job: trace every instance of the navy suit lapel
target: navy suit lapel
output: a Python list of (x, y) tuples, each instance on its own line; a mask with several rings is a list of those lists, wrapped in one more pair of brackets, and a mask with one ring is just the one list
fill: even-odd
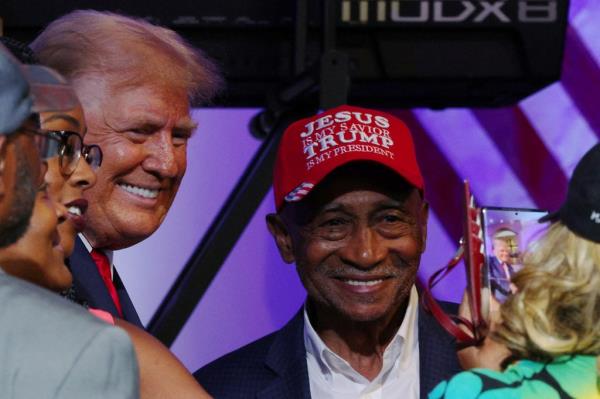
[(262, 399), (274, 399), (285, 398), (310, 399), (310, 388), (306, 358), (306, 352), (304, 342), (304, 335), (303, 331), (304, 327), (303, 312), (303, 307), (290, 322), (282, 329), (273, 342), (265, 360), (266, 366), (274, 372), (277, 376), (267, 387), (257, 394), (257, 398)]
[[(420, 304), (418, 316), (420, 372), (420, 397), (425, 398), (438, 383), (461, 371), (457, 358), (454, 339), (440, 326), (434, 318), (425, 311)], [(455, 314), (457, 309), (449, 309), (445, 304), (441, 304), (445, 311)]]
[[(265, 360), (265, 365), (277, 375), (267, 387), (257, 394), (257, 399), (297, 398), (302, 399), (310, 399), (310, 386), (306, 358), (306, 351), (304, 343), (304, 328), (303, 309), (301, 309), (291, 321), (278, 333), (271, 346)], [(461, 371), (456, 355), (454, 339), (441, 328), (434, 319), (419, 305), (418, 316), (420, 370), (420, 398), (426, 398), (429, 392), (440, 382)], [(456, 305), (442, 303), (442, 308), (451, 313), (457, 313)]]
[(437, 366), (432, 363), (432, 354), (435, 350), (435, 342), (431, 342), (427, 330), (428, 321), (427, 320), (428, 315), (423, 311), (421, 306), (419, 306), (418, 321), (419, 349), (419, 360), (420, 398), (426, 398), (431, 386), (433, 385), (431, 375), (431, 369)]
[[(109, 312), (115, 317), (120, 317), (95, 263), (81, 239), (77, 237), (74, 251), (69, 260), (70, 269), (73, 275), (73, 283), (76, 297), (81, 300), (87, 303), (90, 307), (100, 309)], [(126, 290), (115, 268), (113, 271), (113, 281), (120, 300), (123, 313), (123, 318), (127, 321), (143, 329), (143, 326)]]
[(490, 268), (489, 274), (490, 273), (492, 277), (496, 277), (496, 278), (500, 277), (500, 276), (499, 272), (501, 268), (499, 260), (494, 256), (491, 257)]
[(113, 282), (117, 291), (118, 296), (120, 301), (123, 314), (123, 318), (127, 321), (143, 329), (144, 327), (141, 322), (133, 304), (131, 300), (115, 267), (113, 270)]
[(81, 239), (77, 236), (74, 251), (69, 260), (70, 269), (73, 275), (73, 283), (76, 295), (80, 299), (86, 302), (90, 307), (100, 309), (109, 312), (115, 317), (119, 317), (117, 310), (106, 288), (95, 263)]

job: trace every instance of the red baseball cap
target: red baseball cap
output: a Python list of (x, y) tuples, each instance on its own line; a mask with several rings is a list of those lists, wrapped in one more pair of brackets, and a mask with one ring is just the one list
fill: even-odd
[(276, 207), (279, 211), (286, 202), (297, 202), (303, 198), (328, 175), (338, 168), (351, 162), (362, 161), (370, 161), (386, 166), (422, 192), (424, 188), (423, 179), (416, 158), (413, 141), (408, 127), (399, 119), (389, 114), (374, 110), (347, 105), (343, 105), (295, 122), (285, 130), (279, 146), (275, 163), (273, 184)]

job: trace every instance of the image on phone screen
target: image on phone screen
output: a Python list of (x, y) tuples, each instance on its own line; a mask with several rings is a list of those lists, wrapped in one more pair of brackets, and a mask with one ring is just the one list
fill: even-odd
[(515, 292), (515, 288), (511, 281), (512, 276), (522, 268), (523, 255), (531, 243), (539, 237), (541, 232), (547, 226), (538, 222), (540, 218), (546, 215), (546, 211), (530, 209), (485, 207), (482, 210), (485, 262), (482, 277), (482, 301), (486, 309), (489, 305), (486, 300), (491, 294), (500, 303), (504, 302), (508, 296)]

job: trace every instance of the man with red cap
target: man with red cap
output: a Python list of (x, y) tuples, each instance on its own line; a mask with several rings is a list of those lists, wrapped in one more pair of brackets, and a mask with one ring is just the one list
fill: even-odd
[(415, 281), (421, 255), (425, 249), (428, 207), (423, 198), (424, 187), (409, 130), (401, 120), (382, 112), (350, 106), (342, 106), (296, 122), (285, 131), (278, 151), (274, 173), (274, 189), (277, 214), (267, 215), (267, 223), (285, 262), (295, 264), (307, 293), (306, 303), (294, 318), (280, 330), (219, 359), (196, 372), (195, 376), (213, 396), (220, 398), (249, 397), (273, 398), (417, 398), (425, 395), (438, 381), (459, 369), (453, 341), (419, 305)]

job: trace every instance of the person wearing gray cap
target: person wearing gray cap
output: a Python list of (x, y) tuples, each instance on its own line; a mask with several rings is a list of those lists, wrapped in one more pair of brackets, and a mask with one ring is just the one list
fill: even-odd
[[(0, 352), (3, 356), (0, 371), (0, 398), (138, 398), (139, 393), (137, 364), (131, 343), (125, 333), (95, 318), (79, 307), (73, 305), (45, 290), (5, 273), (1, 267), (4, 259), (0, 258), (0, 323), (3, 327), (0, 333)], [(40, 188), (45, 169), (43, 160), (57, 155), (58, 146), (39, 130), (37, 112), (67, 110), (74, 106), (76, 99), (65, 89), (65, 81), (47, 67), (21, 65), (0, 44), (0, 248), (9, 245), (20, 238), (27, 228), (35, 195)]]
[[(43, 136), (34, 137), (27, 135), (25, 131), (35, 131), (36, 124), (32, 114), (32, 99), (29, 93), (29, 84), (21, 77), (22, 71), (16, 63), (7, 56), (3, 56), (0, 60), (0, 148), (2, 148), (0, 166), (0, 247), (8, 245), (16, 241), (26, 230), (32, 209), (35, 190), (35, 183), (39, 181), (42, 175), (40, 168), (40, 160), (35, 151), (35, 144), (46, 144)], [(32, 77), (36, 70), (43, 73), (43, 69), (33, 69)]]

